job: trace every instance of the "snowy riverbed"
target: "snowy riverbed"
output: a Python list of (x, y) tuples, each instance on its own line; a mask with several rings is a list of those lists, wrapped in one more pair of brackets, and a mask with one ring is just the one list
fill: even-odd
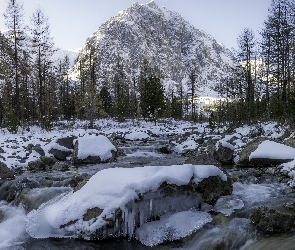
[[(122, 124), (111, 120), (101, 120), (96, 122), (96, 129), (89, 130), (83, 122), (71, 124), (61, 124), (49, 132), (33, 127), (28, 131), (20, 131), (16, 134), (11, 134), (5, 130), (1, 130), (0, 145), (3, 151), (0, 155), (7, 166), (20, 172), (16, 179), (23, 177), (28, 179), (27, 187), (22, 187), (19, 192), (28, 188), (27, 192), (16, 202), (10, 202), (0, 201), (0, 249), (38, 249), (42, 248), (57, 249), (119, 249), (169, 249), (173, 248), (190, 249), (202, 249), (226, 239), (227, 249), (246, 249), (255, 239), (256, 233), (248, 217), (249, 211), (254, 207), (266, 204), (272, 204), (276, 199), (288, 203), (293, 201), (292, 191), (286, 182), (281, 183), (268, 172), (256, 175), (249, 171), (232, 167), (225, 170), (237, 179), (231, 195), (220, 198), (214, 207), (202, 204), (201, 211), (185, 211), (171, 215), (162, 216), (161, 220), (148, 223), (136, 232), (136, 237), (146, 245), (155, 245), (160, 242), (178, 239), (192, 233), (190, 240), (178, 241), (152, 247), (146, 247), (134, 240), (130, 241), (120, 239), (104, 242), (90, 242), (71, 239), (72, 235), (65, 235), (60, 230), (52, 231), (53, 225), (76, 213), (70, 202), (65, 207), (61, 202), (67, 199), (89, 208), (87, 204), (100, 201), (95, 198), (93, 186), (101, 186), (109, 200), (113, 200), (117, 193), (112, 189), (111, 178), (105, 177), (95, 177), (97, 173), (111, 173), (112, 178), (117, 178), (116, 188), (123, 184), (121, 190), (129, 190), (127, 194), (120, 193), (115, 201), (119, 203), (128, 198), (132, 192), (143, 185), (147, 188), (147, 184), (156, 185), (156, 180), (171, 180), (175, 183), (191, 177), (192, 165), (184, 165), (187, 158), (185, 152), (203, 147), (201, 139), (213, 138), (217, 141), (221, 140), (220, 145), (230, 145), (237, 153), (247, 140), (251, 142), (250, 134), (255, 131), (255, 127), (244, 126), (236, 129), (226, 136), (222, 135), (227, 128), (223, 127), (212, 129), (206, 124), (193, 124), (188, 122), (166, 121), (157, 124), (141, 121), (128, 121)], [(57, 138), (71, 136), (79, 138), (85, 138), (91, 135), (102, 135), (112, 139), (118, 137), (122, 143), (117, 147), (125, 152), (126, 156), (118, 157), (116, 162), (82, 165), (78, 167), (72, 166), (65, 172), (50, 170), (42, 172), (23, 172), (29, 161), (35, 160), (41, 155), (33, 150), (31, 154), (26, 155), (26, 148), (31, 144), (35, 145), (39, 144), (47, 156), (50, 156), (49, 150)], [(73, 177), (81, 176), (85, 174), (94, 176), (80, 191), (74, 193), (69, 184)], [(268, 139), (279, 138), (284, 132), (284, 128), (280, 128), (275, 124), (263, 124), (263, 129)], [(186, 171), (177, 172), (163, 171), (164, 167), (172, 165), (189, 166)], [(270, 143), (266, 142), (253, 155), (264, 156), (269, 152)], [(283, 165), (293, 179), (293, 162)], [(62, 235), (67, 238), (58, 240), (53, 238), (43, 239), (35, 239), (30, 236), (41, 238)], [(169, 145), (172, 152), (165, 154), (161, 153), (159, 149)], [(129, 174), (120, 173), (116, 168), (124, 169), (128, 168)], [(215, 174), (206, 169), (202, 178)], [(150, 166), (147, 172), (139, 172), (145, 166)], [(238, 240), (234, 240), (230, 237), (230, 233), (237, 236)], [(148, 176), (155, 176), (148, 182), (144, 182)], [(88, 142), (81, 140), (91, 150), (91, 146)], [(185, 228), (179, 221), (187, 221)], [(131, 176), (136, 176), (136, 182), (131, 180)], [(78, 198), (89, 197), (83, 201)], [(157, 172), (166, 173), (157, 176)], [(124, 183), (127, 177), (129, 181)]]

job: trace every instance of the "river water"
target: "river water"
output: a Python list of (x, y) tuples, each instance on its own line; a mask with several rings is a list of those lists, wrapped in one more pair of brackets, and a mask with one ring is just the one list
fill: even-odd
[[(258, 174), (251, 170), (229, 167), (225, 170), (236, 179), (233, 194), (225, 198), (232, 203), (236, 202), (236, 208), (242, 201), (243, 207), (234, 211), (231, 215), (225, 216), (219, 213), (213, 213), (213, 223), (208, 224), (196, 233), (176, 242), (168, 242), (159, 246), (151, 247), (144, 246), (135, 240), (119, 239), (98, 242), (70, 239), (32, 239), (25, 231), (26, 219), (26, 213), (59, 194), (69, 192), (69, 184), (73, 176), (89, 174), (91, 175), (103, 169), (117, 167), (134, 167), (152, 165), (176, 165), (185, 163), (186, 157), (174, 154), (161, 154), (156, 150), (168, 142), (164, 138), (150, 142), (129, 142), (120, 148), (128, 155), (118, 158), (117, 162), (76, 167), (72, 167), (68, 172), (46, 172), (38, 173), (24, 172), (14, 180), (28, 178), (27, 186), (22, 188), (32, 189), (26, 195), (11, 203), (0, 202), (0, 234), (0, 249), (12, 249), (16, 250), (25, 249), (72, 249), (96, 249), (111, 250), (124, 249), (128, 250), (155, 249), (258, 249), (294, 249), (295, 237), (289, 234), (267, 237), (256, 231), (249, 220), (249, 215), (252, 208), (261, 205), (294, 202), (295, 195), (290, 187), (280, 182), (278, 178), (269, 174)], [(226, 212), (226, 207), (229, 202), (219, 208)], [(22, 203), (24, 208), (17, 204)]]

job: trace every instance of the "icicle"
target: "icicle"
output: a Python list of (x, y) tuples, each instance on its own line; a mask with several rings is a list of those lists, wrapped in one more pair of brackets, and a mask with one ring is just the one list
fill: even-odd
[(153, 199), (150, 199), (149, 207), (150, 211), (150, 218), (152, 214), (152, 213)]

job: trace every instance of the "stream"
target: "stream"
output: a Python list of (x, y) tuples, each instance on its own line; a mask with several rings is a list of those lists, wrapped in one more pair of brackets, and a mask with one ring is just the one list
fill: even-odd
[[(134, 240), (119, 238), (113, 240), (94, 242), (69, 238), (65, 239), (33, 239), (25, 232), (26, 214), (30, 211), (37, 208), (43, 203), (59, 195), (70, 191), (74, 176), (88, 176), (107, 168), (125, 167), (181, 165), (185, 163), (186, 157), (174, 153), (170, 154), (161, 154), (157, 150), (166, 144), (170, 138), (159, 138), (154, 141), (144, 142), (127, 142), (119, 147), (128, 155), (119, 157), (116, 162), (92, 165), (84, 165), (77, 167), (72, 167), (66, 172), (55, 171), (34, 173), (26, 171), (18, 175), (14, 181), (17, 185), (17, 198), (8, 203), (4, 201), (0, 202), (0, 236), (0, 249), (10, 249), (19, 250), (28, 249), (32, 250), (49, 249), (100, 249), (107, 250), (124, 249), (128, 250), (155, 249), (227, 249), (294, 249), (295, 241), (295, 235), (283, 234), (272, 236), (266, 236), (258, 232), (252, 225), (249, 218), (252, 208), (262, 205), (270, 205), (280, 203), (293, 203), (295, 195), (290, 187), (283, 183), (275, 176), (268, 173), (259, 173), (252, 169), (239, 169), (234, 166), (225, 167), (221, 169), (235, 178), (233, 194), (224, 198), (225, 204), (221, 203), (218, 208), (225, 213), (231, 213), (227, 209), (228, 201), (236, 202), (235, 211), (228, 216), (216, 212), (212, 214), (213, 222), (208, 224), (198, 231), (183, 239), (173, 242), (169, 242), (153, 247), (147, 247)], [(8, 184), (4, 183), (0, 186), (0, 193), (10, 188)], [(242, 208), (238, 204), (245, 204)]]

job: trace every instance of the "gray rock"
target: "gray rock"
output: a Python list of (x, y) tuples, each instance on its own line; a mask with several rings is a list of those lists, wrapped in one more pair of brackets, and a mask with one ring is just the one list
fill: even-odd
[(46, 169), (46, 165), (40, 160), (42, 159), (37, 159), (36, 161), (32, 161), (28, 163), (28, 170), (34, 172), (42, 171)]
[(57, 162), (52, 166), (52, 170), (62, 171), (62, 172), (70, 170), (69, 169), (69, 164), (66, 162)]
[(192, 155), (187, 158), (185, 162), (186, 164), (203, 165), (214, 165), (221, 164), (216, 160), (215, 160), (213, 156), (208, 153), (204, 152), (196, 152), (195, 155)]
[(34, 146), (30, 149), (35, 151), (42, 156), (45, 156), (45, 152), (44, 151), (40, 145), (35, 145), (37, 146)]
[(3, 148), (0, 147), (0, 153), (5, 153), (5, 150), (4, 152)]
[(76, 191), (80, 189), (86, 184), (89, 179), (90, 179), (91, 175), (89, 175), (85, 173), (82, 173), (84, 174), (74, 176), (71, 180), (70, 182), (70, 186)]
[(41, 155), (40, 159), (46, 166), (50, 166), (54, 165), (57, 161), (54, 157), (42, 156)]
[(294, 226), (295, 218), (294, 213), (283, 211), (278, 210), (278, 209), (271, 208), (264, 206), (260, 206), (262, 207), (257, 207), (252, 210), (250, 215), (250, 219), (251, 221), (257, 229), (263, 232), (268, 234), (283, 233), (289, 232)]
[(5, 163), (1, 162), (0, 163), (0, 179), (14, 179), (14, 172), (10, 169), (9, 169)]

